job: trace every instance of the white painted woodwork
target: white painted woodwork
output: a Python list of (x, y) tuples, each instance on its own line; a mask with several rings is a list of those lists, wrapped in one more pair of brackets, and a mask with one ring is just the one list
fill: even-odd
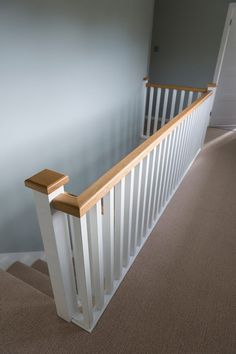
[(183, 89), (181, 92), (180, 99), (179, 108), (178, 112), (180, 113), (183, 109), (185, 95), (185, 91)]
[(158, 127), (158, 123), (160, 114), (160, 110), (161, 94), (161, 89), (159, 88), (158, 87), (157, 92), (156, 105), (155, 114), (154, 127), (153, 132), (156, 132)]
[(144, 95), (144, 99), (146, 99), (145, 108), (143, 111), (143, 117), (141, 129), (141, 138), (147, 139), (151, 135), (153, 134), (170, 120), (174, 118), (176, 113), (180, 113), (195, 100), (201, 96), (202, 92), (185, 91), (184, 89), (180, 90), (176, 89), (171, 90), (167, 88), (145, 87)]
[(110, 192), (103, 198), (103, 234), (104, 256), (104, 267), (105, 289), (109, 295), (113, 290), (114, 276), (114, 188), (112, 188)]
[(48, 195), (35, 191), (33, 191), (39, 225), (44, 246), (51, 282), (58, 316), (69, 322), (72, 318), (73, 314), (78, 312), (76, 287), (73, 272), (72, 254), (71, 250), (68, 224), (66, 215), (62, 212), (51, 209), (50, 204), (51, 200), (58, 195), (64, 192), (64, 187), (60, 187), (60, 188)]
[(150, 154), (146, 157), (148, 158), (145, 158), (143, 166), (143, 177), (142, 196), (142, 205), (141, 224), (141, 232), (140, 237), (138, 240), (138, 244), (140, 247), (141, 241), (141, 237), (145, 235), (145, 230), (146, 232), (145, 225), (145, 218), (146, 210), (147, 198), (148, 180), (149, 171), (150, 159)]
[(177, 90), (174, 89), (172, 93), (172, 98), (171, 107), (170, 118), (171, 120), (174, 116), (176, 104)]
[(134, 222), (134, 226), (133, 231), (134, 229), (133, 237), (131, 241), (131, 255), (134, 256), (136, 251), (137, 246), (141, 243), (141, 233), (139, 225), (140, 225), (140, 216), (141, 210), (140, 206), (142, 201), (141, 198), (142, 181), (143, 169), (143, 159), (135, 169), (135, 174), (134, 195), (135, 198), (134, 203), (135, 207), (133, 220)]
[(168, 101), (169, 93), (169, 89), (165, 89), (164, 92), (164, 98), (163, 109), (161, 123), (161, 128), (164, 125), (167, 117), (167, 109)]
[(94, 319), (92, 297), (92, 290), (91, 267), (91, 253), (89, 248), (88, 235), (87, 220), (87, 216), (85, 215), (81, 218), (72, 217), (75, 235), (73, 247), (74, 255), (75, 272), (79, 289), (80, 298), (82, 309), (82, 318), (81, 322), (78, 322), (80, 326), (89, 331), (93, 324)]
[(124, 229), (124, 224), (125, 190), (125, 178), (123, 178), (115, 187), (115, 230), (114, 253), (114, 275), (116, 280), (120, 279), (122, 274), (123, 260), (123, 251)]
[[(111, 189), (106, 191), (106, 195), (93, 206), (81, 217), (69, 216), (52, 208), (49, 204), (56, 196), (64, 191), (63, 186), (48, 196), (34, 191), (38, 216), (46, 253), (55, 299), (58, 315), (68, 321), (72, 321), (89, 332), (93, 329), (151, 232), (196, 157), (202, 146), (208, 124), (214, 96), (210, 96), (203, 102), (184, 117), (147, 155), (120, 180)], [(181, 101), (177, 103), (176, 110), (182, 105)], [(182, 92), (182, 102), (184, 102), (185, 92)], [(187, 97), (190, 103), (193, 96)]]
[(102, 224), (102, 220), (101, 201), (99, 201), (94, 207), (90, 209), (89, 213), (90, 233), (91, 259), (92, 269), (93, 287), (94, 291), (95, 307), (99, 310), (101, 310), (104, 304), (104, 275), (103, 252), (103, 245)]
[(153, 102), (154, 88), (151, 87), (150, 90), (148, 109), (148, 115), (147, 126), (147, 130), (146, 134), (148, 138), (150, 135), (151, 122), (152, 118)]
[(134, 169), (126, 176), (125, 185), (125, 205), (124, 226), (124, 232), (123, 253), (123, 263), (124, 267), (127, 267), (129, 262), (130, 257), (131, 245), (132, 220), (133, 214), (133, 203), (134, 181)]

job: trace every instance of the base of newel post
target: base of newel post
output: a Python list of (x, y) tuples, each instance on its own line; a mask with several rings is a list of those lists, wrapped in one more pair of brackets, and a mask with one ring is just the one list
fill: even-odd
[(50, 203), (55, 197), (64, 192), (64, 186), (69, 180), (68, 176), (63, 175), (54, 171), (48, 170), (44, 170), (24, 181), (25, 185), (34, 191), (34, 196), (39, 224), (42, 237), (51, 280), (56, 307), (58, 316), (69, 322), (72, 320), (73, 316), (79, 312), (78, 306), (76, 288), (74, 276), (71, 245), (67, 216), (63, 212), (57, 211), (51, 207)]

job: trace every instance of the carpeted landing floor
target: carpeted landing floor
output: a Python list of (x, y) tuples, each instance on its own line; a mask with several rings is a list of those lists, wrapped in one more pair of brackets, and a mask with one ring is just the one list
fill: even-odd
[(97, 354), (101, 353), (170, 354), (236, 354), (236, 348), (236, 133), (213, 129), (209, 129), (205, 147), (190, 170), (128, 274), (92, 334), (87, 333), (76, 326), (65, 322), (56, 316), (50, 283), (45, 262), (38, 261), (31, 268), (16, 262), (9, 268), (8, 272), (0, 271), (0, 354), (53, 353), (57, 354), (82, 353)]

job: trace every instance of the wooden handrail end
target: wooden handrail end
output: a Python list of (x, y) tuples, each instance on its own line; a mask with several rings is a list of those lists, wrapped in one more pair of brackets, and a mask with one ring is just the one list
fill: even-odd
[(63, 193), (54, 198), (52, 202), (52, 206), (56, 209), (63, 212), (77, 217), (81, 217), (81, 212), (80, 207), (78, 202), (78, 198), (77, 196), (64, 192), (66, 193)]
[(208, 88), (211, 87), (212, 88), (216, 88), (217, 86), (217, 84), (215, 83), (208, 83)]
[(69, 182), (69, 177), (60, 173), (47, 169), (45, 169), (25, 180), (25, 186), (36, 191), (49, 195), (50, 194), (57, 189), (62, 186), (63, 186)]

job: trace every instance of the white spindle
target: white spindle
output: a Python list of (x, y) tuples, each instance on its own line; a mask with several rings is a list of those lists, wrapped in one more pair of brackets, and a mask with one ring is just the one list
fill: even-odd
[(160, 213), (161, 211), (164, 206), (164, 202), (165, 190), (167, 182), (167, 174), (170, 163), (170, 151), (172, 140), (173, 130), (167, 137), (167, 150), (165, 162), (164, 164), (163, 181), (161, 192), (160, 209), (159, 208)]
[(168, 99), (169, 93), (169, 89), (165, 89), (164, 97), (163, 108), (161, 123), (161, 127), (162, 126), (165, 124), (166, 118), (167, 109)]
[(126, 268), (127, 267), (129, 262), (130, 257), (131, 241), (132, 224), (133, 208), (133, 202), (134, 182), (134, 170), (133, 168), (129, 175), (126, 176), (125, 183), (125, 226), (124, 243), (123, 260), (123, 264)]
[(135, 254), (137, 245), (141, 243), (141, 239), (140, 222), (140, 213), (141, 195), (142, 183), (143, 165), (143, 161), (142, 159), (138, 166), (136, 166), (135, 171), (134, 193), (134, 204), (135, 210), (133, 220), (134, 227), (133, 228), (134, 232), (132, 233), (131, 244), (131, 255), (134, 256)]
[(160, 114), (160, 110), (161, 94), (161, 88), (158, 88), (157, 90), (156, 107), (155, 112), (155, 116), (153, 132), (154, 134), (157, 131), (158, 127), (159, 118)]
[(188, 105), (187, 103), (188, 107), (193, 101), (193, 91), (189, 91), (188, 100)]
[(198, 99), (201, 97), (202, 93), (203, 92), (198, 92), (197, 96), (197, 100)]
[(170, 190), (169, 193), (171, 193), (173, 192), (175, 188), (175, 183), (174, 185), (175, 180), (175, 176), (176, 174), (179, 157), (180, 147), (181, 138), (182, 130), (182, 123), (181, 123), (177, 126), (176, 131), (177, 129), (176, 137), (176, 141), (174, 149), (175, 153), (174, 157), (173, 166), (172, 168), (170, 181), (169, 190)]
[(113, 291), (114, 273), (114, 188), (112, 188), (110, 192), (103, 198), (103, 235), (104, 257), (104, 268), (105, 288), (107, 293), (109, 294)]
[[(161, 160), (163, 147), (163, 142), (162, 140), (158, 147), (157, 161), (156, 168), (156, 174), (154, 191), (153, 196), (152, 214), (151, 219), (151, 224), (155, 221), (155, 206), (157, 202), (158, 198), (158, 189), (159, 183), (161, 176), (160, 168), (161, 164)], [(151, 225), (149, 226), (151, 227)]]
[(153, 103), (154, 88), (152, 87), (150, 88), (149, 105), (148, 114), (147, 123), (146, 136), (149, 137), (150, 135), (150, 130), (152, 117)]
[(93, 273), (92, 271), (93, 279), (94, 291), (95, 301), (95, 305), (98, 310), (102, 309), (104, 302), (104, 275), (103, 252), (103, 244), (102, 225), (102, 221), (101, 200), (89, 211), (89, 215), (91, 238), (90, 237), (91, 245), (91, 253), (92, 263)]
[(167, 136), (163, 141), (163, 148), (161, 156), (160, 174), (159, 184), (158, 187), (156, 203), (155, 208), (155, 216), (154, 218), (156, 221), (160, 214), (159, 212), (161, 201), (161, 196), (163, 180), (164, 176), (163, 178), (165, 164), (167, 149)]
[(170, 155), (168, 167), (166, 179), (166, 184), (164, 192), (164, 196), (163, 203), (165, 204), (169, 197), (169, 186), (171, 178), (171, 174), (174, 162), (175, 152), (174, 148), (175, 150), (176, 137), (177, 129), (175, 128), (171, 135), (170, 150)]
[(93, 323), (93, 315), (92, 292), (91, 276), (90, 261), (90, 254), (88, 240), (88, 236), (86, 216), (85, 214), (83, 217), (79, 218), (73, 217), (73, 221), (74, 229), (76, 237), (73, 241), (74, 243), (74, 258), (75, 270), (78, 284), (80, 291), (82, 309), (83, 321), (83, 325), (85, 329), (89, 330)]
[(186, 120), (184, 120), (181, 125), (181, 130), (182, 130), (181, 134), (180, 143), (179, 149), (178, 162), (176, 169), (174, 180), (174, 186), (176, 187), (178, 184), (180, 180), (180, 168), (183, 155), (183, 151), (185, 139), (186, 127)]
[(186, 119), (186, 126), (187, 124), (186, 130), (186, 134), (184, 142), (184, 146), (182, 159), (181, 164), (180, 173), (181, 177), (183, 176), (185, 169), (185, 164), (187, 153), (188, 147), (189, 149), (188, 143), (189, 139), (190, 127), (190, 123), (191, 115), (190, 113)]
[(152, 161), (150, 171), (150, 176), (149, 185), (150, 183), (148, 199), (147, 214), (145, 225), (145, 229), (147, 229), (149, 228), (149, 224), (151, 209), (152, 200), (153, 192), (154, 176), (155, 172), (156, 156), (156, 151), (157, 151), (156, 147), (155, 147), (152, 153)]
[(182, 89), (180, 97), (180, 101), (178, 113), (182, 112), (184, 103), (185, 91), (183, 90)]
[(177, 90), (174, 89), (172, 93), (172, 99), (171, 106), (170, 119), (172, 119), (174, 117), (176, 104)]
[(115, 187), (115, 231), (114, 254), (114, 271), (115, 279), (119, 280), (120, 279), (122, 274), (123, 260), (123, 251), (124, 229), (124, 221), (125, 191), (125, 178), (123, 178)]
[[(141, 237), (146, 235), (145, 223), (146, 207), (147, 192), (148, 186), (149, 167), (150, 159), (150, 152), (144, 161), (143, 171), (144, 181), (142, 190), (143, 188), (142, 197), (142, 208), (141, 227)], [(141, 238), (139, 238), (138, 240), (138, 244), (140, 247), (141, 242)]]

